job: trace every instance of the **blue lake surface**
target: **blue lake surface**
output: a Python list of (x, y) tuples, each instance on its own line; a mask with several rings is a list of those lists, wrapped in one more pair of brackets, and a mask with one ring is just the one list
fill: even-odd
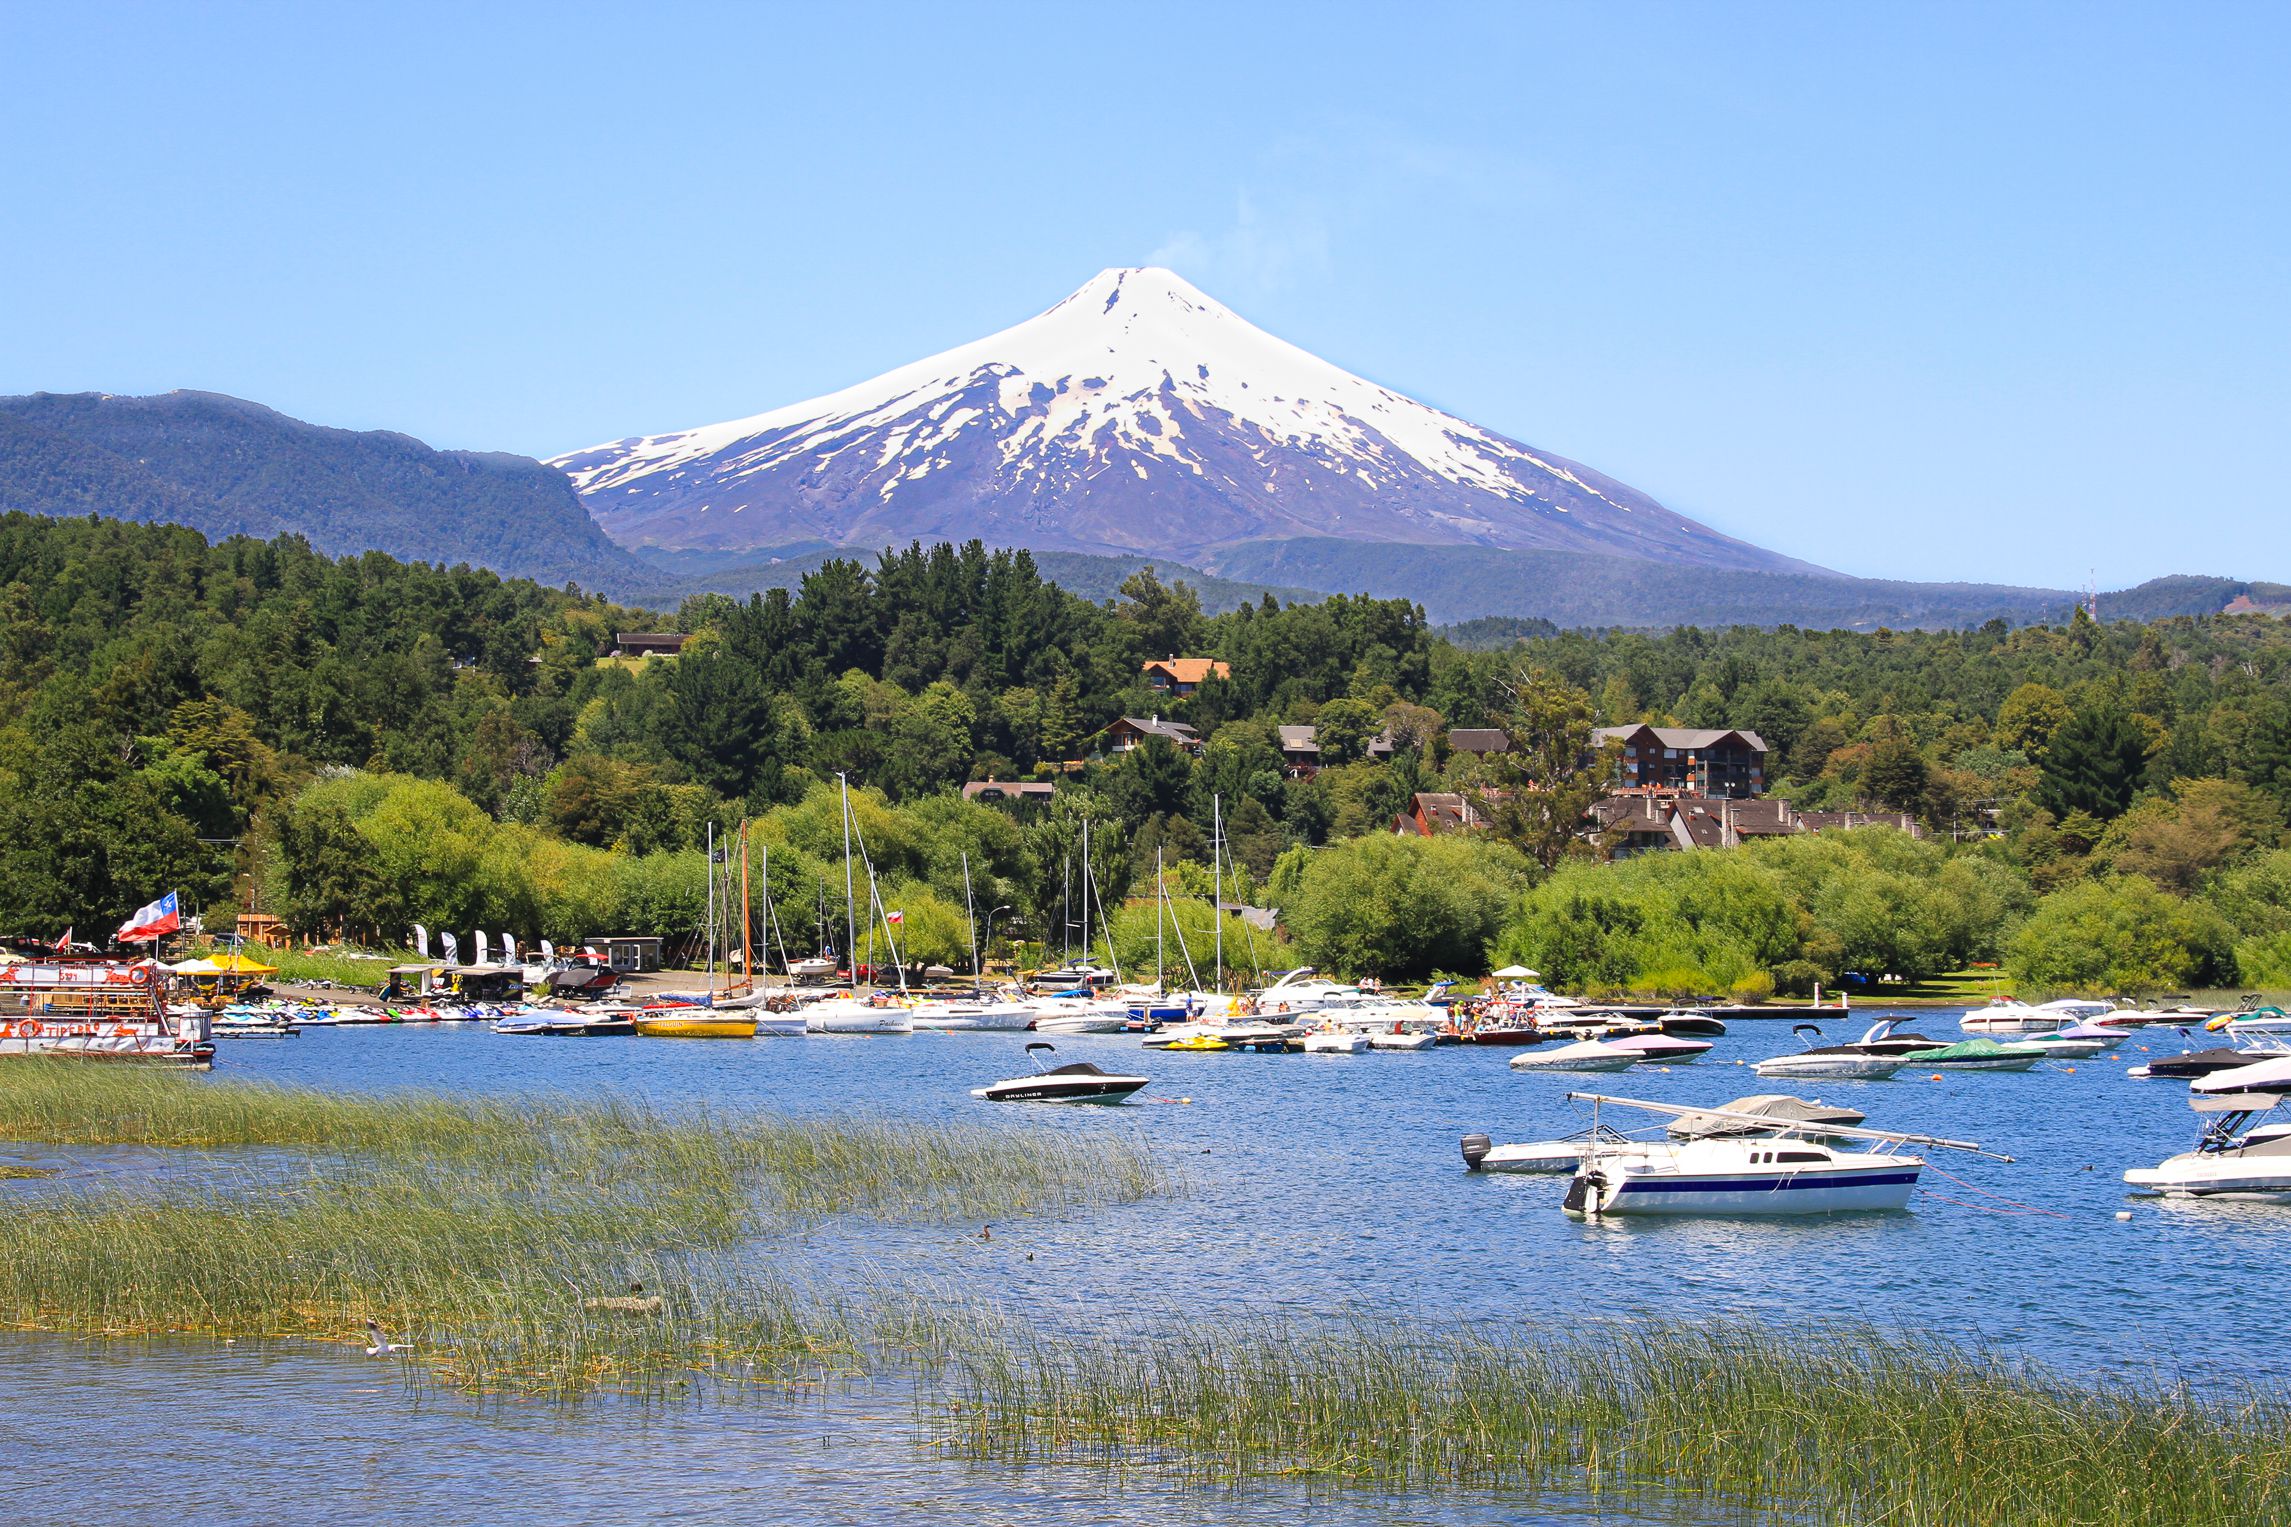
[[(1851, 1319), (1990, 1342), (2076, 1372), (2203, 1381), (2291, 1378), (2274, 1326), (2291, 1209), (2169, 1203), (2128, 1196), (2118, 1174), (2187, 1147), (2195, 1133), (2184, 1084), (2130, 1080), (2127, 1068), (2186, 1043), (2172, 1031), (2138, 1034), (2114, 1055), (2009, 1074), (1904, 1072), (1887, 1083), (1772, 1084), (1739, 1064), (1795, 1047), (1785, 1022), (1741, 1022), (1699, 1063), (1600, 1076), (1513, 1074), (1501, 1048), (1335, 1056), (1145, 1053), (1121, 1035), (1060, 1038), (1059, 1057), (1144, 1070), (1155, 1082), (1127, 1108), (1058, 1110), (978, 1103), (966, 1089), (1027, 1069), (1021, 1033), (723, 1041), (507, 1038), (477, 1026), (312, 1029), (289, 1041), (226, 1041), (218, 1074), (342, 1088), (635, 1094), (657, 1102), (1022, 1125), (1080, 1151), (1123, 1132), (1146, 1140), (1182, 1178), (1177, 1198), (999, 1221), (988, 1241), (972, 1226), (895, 1227), (867, 1235), (863, 1261), (826, 1231), (812, 1249), (831, 1270), (985, 1292), (1050, 1327), (1149, 1330), (1221, 1310), (1519, 1323), (1605, 1317)], [(0, 1392), (43, 1419), (36, 1436), (0, 1432), (13, 1461), (3, 1517), (100, 1522), (150, 1519), (155, 1456), (201, 1460), (166, 1486), (196, 1520), (1026, 1522), (1631, 1522), (1655, 1520), (1575, 1502), (1204, 1496), (1078, 1470), (978, 1468), (917, 1448), (904, 1398), (878, 1394), (628, 1417), (625, 1408), (486, 1410), (411, 1396), (354, 1354), (199, 1344), (112, 1346), (39, 1338), (0, 1342)], [(2014, 1164), (1937, 1153), (1911, 1213), (1775, 1221), (1679, 1220), (1582, 1225), (1559, 1212), (1563, 1179), (1466, 1174), (1456, 1144), (1467, 1130), (1515, 1141), (1570, 1133), (1589, 1122), (1570, 1089), (1709, 1105), (1751, 1092), (1791, 1090), (1864, 1109), (1871, 1125), (1981, 1141)], [(58, 1413), (111, 1416), (127, 1401), (135, 1419), (77, 1447)], [(1945, 1041), (1959, 1038), (1955, 1015), (1930, 1013), (1912, 1026)], [(55, 1161), (53, 1148), (0, 1145), (0, 1160)]]

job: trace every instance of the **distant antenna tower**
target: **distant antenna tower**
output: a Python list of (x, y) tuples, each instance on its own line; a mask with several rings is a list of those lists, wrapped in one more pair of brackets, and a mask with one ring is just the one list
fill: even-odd
[(2086, 605), (2087, 613), (2096, 624), (2101, 617), (2097, 589), (2096, 569), (2088, 569), (2088, 589)]

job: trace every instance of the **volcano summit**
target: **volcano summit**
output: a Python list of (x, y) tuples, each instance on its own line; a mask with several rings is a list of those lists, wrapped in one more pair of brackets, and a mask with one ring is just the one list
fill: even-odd
[(1363, 379), (1259, 330), (1166, 269), (1114, 269), (1018, 326), (823, 397), (731, 422), (605, 444), (556, 457), (604, 529), (623, 545), (732, 552), (809, 543), (872, 549), (917, 539), (1176, 557), (1214, 566), (1221, 552), (1245, 544), (1321, 538), (1344, 541), (1568, 551), (1712, 568), (1806, 572), (1819, 570), (1718, 533), (1595, 471), (1488, 431)]

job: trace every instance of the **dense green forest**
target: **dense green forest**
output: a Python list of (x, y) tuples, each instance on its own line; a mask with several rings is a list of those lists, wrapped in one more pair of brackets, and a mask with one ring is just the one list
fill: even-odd
[[(303, 934), (398, 944), (412, 923), (562, 938), (622, 929), (684, 936), (700, 923), (706, 826), (752, 815), (790, 953), (843, 916), (837, 772), (848, 776), (886, 905), (900, 907), (914, 959), (960, 956), (965, 888), (1010, 931), (1056, 945), (1079, 895), (1080, 831), (1125, 962), (1151, 948), (1154, 865), (1163, 865), (1195, 949), (1207, 943), (1212, 803), (1222, 812), (1238, 899), (1283, 909), (1277, 939), (1230, 919), (1228, 948), (1391, 977), (1483, 969), (1491, 950), (1591, 989), (1761, 992), (2001, 961), (2032, 986), (2135, 990), (2291, 981), (2291, 629), (2264, 615), (1933, 633), (1735, 629), (1591, 633), (1532, 627), (1495, 651), (1444, 638), (1410, 601), (1354, 597), (1203, 612), (1192, 590), (1140, 572), (1100, 603), (1049, 583), (1026, 553), (940, 546), (821, 564), (797, 588), (649, 613), (476, 570), (317, 554), (298, 539), (220, 541), (173, 527), (0, 515), (0, 932), (98, 934), (167, 887), (222, 915), (256, 892)], [(1606, 864), (1578, 827), (1608, 764), (1588, 747), (1591, 725), (1636, 720), (1756, 728), (1770, 744), (1771, 791), (1806, 809), (1863, 805), (1914, 813), (1924, 838), (1879, 828)], [(1493, 831), (1423, 841), (1390, 832), (1418, 790), (1486, 790)], [(1160, 742), (1104, 758), (1097, 737), (1114, 717), (1162, 715), (1200, 730), (1200, 757)], [(1232, 674), (1176, 701), (1145, 686), (1141, 661), (1176, 654), (1223, 658)], [(1054, 803), (1019, 814), (962, 800), (959, 785), (986, 776), (1056, 778)], [(615, 631), (668, 628), (694, 634), (678, 659), (612, 659)], [(1274, 727), (1317, 724), (1324, 768), (1302, 780), (1285, 772)], [(1517, 747), (1490, 760), (1449, 752), (1449, 727), (1508, 727)]]

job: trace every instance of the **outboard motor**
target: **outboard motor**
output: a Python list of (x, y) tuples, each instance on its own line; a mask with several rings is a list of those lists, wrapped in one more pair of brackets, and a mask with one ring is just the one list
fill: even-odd
[(1461, 1152), (1468, 1171), (1479, 1171), (1482, 1163), (1491, 1150), (1493, 1142), (1488, 1135), (1481, 1133), (1463, 1135), (1461, 1142)]
[(1595, 1172), (1579, 1172), (1571, 1181), (1562, 1205), (1563, 1211), (1584, 1216), (1596, 1215), (1599, 1210), (1599, 1201), (1606, 1184), (1603, 1176)]

